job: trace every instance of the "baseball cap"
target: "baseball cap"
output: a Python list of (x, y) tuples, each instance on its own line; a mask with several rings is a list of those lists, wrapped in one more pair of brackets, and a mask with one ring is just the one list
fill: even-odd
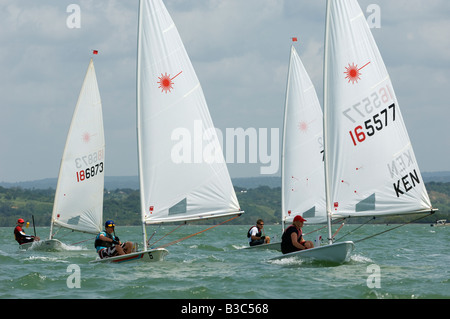
[(303, 216), (298, 215), (294, 217), (293, 221), (296, 222), (294, 221), (299, 221), (306, 222), (307, 220), (302, 217)]
[(115, 227), (115, 224), (113, 220), (107, 220), (105, 223), (105, 227)]
[(24, 223), (25, 222), (24, 219), (20, 218), (19, 218), (17, 222), (18, 223)]

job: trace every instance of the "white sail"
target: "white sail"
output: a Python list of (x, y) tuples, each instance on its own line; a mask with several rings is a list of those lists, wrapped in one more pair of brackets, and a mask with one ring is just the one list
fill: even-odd
[[(96, 233), (101, 232), (103, 209), (104, 173), (105, 145), (101, 101), (93, 62), (91, 58), (72, 119), (63, 154), (60, 168), (52, 215), (52, 224), (87, 233)], [(53, 236), (51, 230), (49, 238)]]
[(137, 76), (137, 121), (142, 220), (148, 224), (192, 220), (235, 214), (240, 211), (238, 203), (201, 87), (174, 23), (161, 0), (142, 0), (140, 4)]
[(368, 216), (412, 213), (431, 210), (431, 204), (425, 187), (390, 79), (381, 56), (362, 11), (356, 0), (329, 0), (327, 7), (327, 19), (325, 52), (324, 101), (324, 121), (327, 210), (333, 217), (344, 216)]
[(314, 87), (293, 45), (291, 49), (289, 73), (288, 75), (284, 121), (282, 189), (282, 223), (291, 222), (296, 215), (301, 215), (310, 223), (326, 223), (325, 194), (323, 156), (323, 116), (319, 101)]

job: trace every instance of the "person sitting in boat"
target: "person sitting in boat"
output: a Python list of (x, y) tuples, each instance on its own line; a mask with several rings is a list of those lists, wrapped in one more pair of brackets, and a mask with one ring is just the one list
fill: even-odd
[(115, 234), (115, 224), (113, 220), (108, 220), (105, 224), (105, 230), (99, 233), (96, 238), (95, 243), (95, 247), (101, 259), (131, 253), (134, 245), (130, 242), (121, 243), (119, 239)]
[(249, 239), (249, 246), (253, 246), (270, 243), (270, 237), (268, 236), (263, 235), (262, 232), (264, 226), (264, 222), (262, 219), (258, 219), (256, 225), (257, 226), (252, 226), (249, 230), (247, 234), (247, 236)]
[(306, 249), (313, 248), (314, 244), (310, 241), (303, 240), (302, 231), (303, 224), (306, 220), (302, 216), (298, 215), (294, 217), (293, 222), (284, 232), (282, 236), (281, 247), (283, 255), (284, 254)]
[(23, 230), (23, 224), (25, 223), (24, 219), (20, 218), (19, 218), (17, 222), (17, 224), (14, 230), (14, 233), (16, 241), (21, 245), (26, 243), (35, 242), (33, 241), (38, 241), (41, 239), (37, 236), (27, 235)]

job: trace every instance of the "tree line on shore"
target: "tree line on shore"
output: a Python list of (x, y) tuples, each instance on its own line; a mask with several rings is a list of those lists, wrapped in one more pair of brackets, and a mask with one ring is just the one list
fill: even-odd
[[(18, 218), (23, 218), (31, 223), (31, 216), (33, 216), (36, 226), (49, 226), (51, 217), (55, 190), (51, 188), (45, 189), (25, 189), (16, 187), (6, 188), (0, 186), (0, 227), (10, 227), (15, 225)], [(268, 224), (281, 223), (281, 188), (277, 187), (259, 186), (260, 187), (247, 189), (235, 187), (236, 192), (241, 208), (245, 213), (238, 218), (228, 224), (252, 225), (260, 217)], [(121, 225), (140, 225), (140, 195), (138, 190), (128, 189), (104, 190), (104, 219), (112, 219)], [(439, 219), (450, 219), (450, 183), (441, 183), (431, 182), (426, 184), (433, 207), (439, 209), (436, 213), (420, 220), (421, 223), (433, 223)], [(376, 219), (375, 223), (403, 223), (412, 220), (410, 215), (384, 217)], [(353, 218), (348, 220), (348, 223), (364, 223), (368, 218)], [(217, 219), (202, 222), (209, 224), (216, 224), (223, 220)]]

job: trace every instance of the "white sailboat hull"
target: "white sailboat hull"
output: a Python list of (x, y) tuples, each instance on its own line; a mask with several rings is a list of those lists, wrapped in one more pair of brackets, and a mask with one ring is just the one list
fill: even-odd
[(162, 248), (157, 248), (139, 252), (136, 252), (124, 255), (101, 259), (99, 258), (90, 262), (95, 263), (114, 263), (135, 262), (156, 262), (163, 261), (165, 257), (169, 253), (166, 249)]
[(264, 249), (281, 251), (281, 242), (275, 242), (273, 243), (265, 244), (253, 246), (245, 247), (244, 249), (260, 250)]
[(447, 223), (446, 220), (438, 220), (435, 224), (431, 224), (430, 226), (435, 227), (441, 227), (450, 226), (450, 223)]
[(322, 261), (336, 263), (340, 264), (349, 261), (351, 253), (354, 249), (354, 243), (351, 241), (345, 241), (347, 242), (337, 243), (333, 244), (309, 249), (291, 253), (285, 254), (281, 256), (269, 259), (272, 261), (281, 260), (289, 258), (293, 258), (301, 260), (310, 261)]
[(55, 239), (49, 239), (47, 240), (36, 241), (32, 242), (23, 244), (18, 247), (22, 250), (26, 250), (30, 249), (38, 251), (54, 251), (61, 250), (62, 248), (62, 244), (59, 240)]

